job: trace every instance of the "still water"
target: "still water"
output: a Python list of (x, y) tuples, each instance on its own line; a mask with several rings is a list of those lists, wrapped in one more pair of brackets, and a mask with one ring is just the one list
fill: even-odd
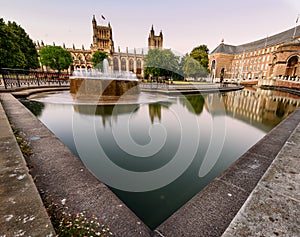
[(98, 179), (107, 184), (116, 195), (151, 228), (155, 228), (214, 179), (267, 133), (297, 108), (300, 104), (299, 97), (282, 92), (249, 88), (239, 91), (220, 94), (216, 93), (212, 94), (166, 97), (166, 96), (141, 93), (136, 100), (115, 105), (92, 105), (76, 103), (68, 92), (46, 93), (33, 96), (30, 102), (24, 102), (50, 130), (78, 156), (86, 166)]

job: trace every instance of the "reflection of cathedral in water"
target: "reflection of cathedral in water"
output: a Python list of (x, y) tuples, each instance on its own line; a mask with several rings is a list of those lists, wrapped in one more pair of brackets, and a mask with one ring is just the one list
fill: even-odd
[(231, 93), (227, 93), (223, 95), (223, 99), (225, 110), (228, 115), (241, 120), (248, 120), (255, 125), (255, 123), (261, 124), (266, 126), (270, 128), (276, 125), (299, 107), (300, 107), (300, 100), (299, 96), (295, 96), (288, 93), (282, 92), (250, 88), (237, 92)]
[(139, 105), (135, 104), (131, 104), (111, 105), (84, 105), (77, 104), (73, 106), (75, 112), (76, 112), (82, 115), (89, 115), (87, 116), (94, 115), (102, 118), (102, 124), (105, 128), (107, 122), (110, 128), (112, 125), (112, 120), (116, 123), (117, 123), (117, 119), (119, 115), (135, 113), (139, 110)]
[(149, 109), (149, 116), (152, 124), (154, 123), (154, 119), (157, 117), (160, 122), (161, 120), (161, 104), (157, 103), (153, 104), (150, 104), (148, 105)]

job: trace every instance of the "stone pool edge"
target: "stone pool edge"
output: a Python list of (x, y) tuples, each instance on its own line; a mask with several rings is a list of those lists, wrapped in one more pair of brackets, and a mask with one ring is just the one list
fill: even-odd
[[(155, 237), (183, 236), (212, 237), (221, 236), (228, 227), (246, 201), (252, 198), (251, 194), (267, 170), (286, 144), (288, 144), (292, 133), (296, 130), (300, 122), (300, 107), (290, 115), (253, 146), (221, 174), (164, 222), (155, 230)], [(241, 218), (237, 218), (225, 236), (244, 236), (243, 234), (237, 235), (231, 230)], [(244, 225), (240, 224), (240, 228), (245, 227), (247, 218), (245, 213), (242, 208), (243, 222)], [(259, 219), (256, 219), (256, 223), (251, 222), (252, 226), (259, 223)], [(260, 201), (265, 202), (262, 198)]]
[[(22, 132), (25, 139), (30, 142), (30, 146), (33, 153), (28, 161), (34, 168), (31, 173), (35, 178), (36, 188), (41, 192), (51, 196), (54, 202), (60, 204), (62, 200), (65, 200), (65, 204), (73, 214), (85, 211), (86, 216), (98, 215), (106, 225), (107, 224), (116, 237), (133, 236), (151, 236), (151, 230), (118, 198), (102, 183), (97, 180), (85, 167), (82, 163), (56, 136), (10, 93), (2, 93), (0, 96), (2, 105), (10, 121), (10, 123)], [(24, 195), (30, 195), (25, 193)]]
[(33, 179), (29, 172), (27, 165), (18, 144), (1, 102), (0, 100), (0, 214), (0, 236), (19, 236), (23, 235), (28, 236), (54, 236), (55, 232), (36, 187)]
[[(201, 191), (163, 223), (152, 233), (129, 209), (129, 218), (123, 218), (117, 215), (112, 216), (113, 222), (109, 223), (116, 236), (215, 236), (221, 236), (249, 195), (281, 149), (288, 138), (299, 122), (300, 109), (298, 109), (263, 138), (210, 184), (206, 188)], [(56, 140), (60, 142), (44, 125), (11, 95), (11, 103), (17, 102), (19, 107), (23, 107), (22, 111), (10, 111), (8, 114), (13, 117), (12, 121), (25, 120), (18, 123), (21, 125), (24, 124), (26, 137), (30, 139), (33, 134), (41, 134), (46, 128), (48, 135), (40, 137), (48, 143), (50, 142), (45, 138)], [(120, 205), (126, 209), (126, 207), (118, 198), (113, 197), (113, 211), (119, 212), (115, 208), (114, 204)], [(70, 201), (74, 202), (75, 206), (82, 203), (89, 204), (83, 199), (77, 199), (74, 197)], [(108, 188), (101, 189), (103, 185), (97, 179), (96, 189), (100, 188), (105, 194)], [(242, 169), (248, 169), (248, 174), (259, 176), (255, 178), (242, 175), (247, 172), (241, 172)], [(28, 118), (24, 118), (24, 110), (32, 115)], [(64, 156), (69, 152), (62, 143)], [(63, 198), (59, 193), (60, 190), (56, 190), (58, 198)], [(75, 185), (74, 188), (85, 188), (85, 186)], [(59, 153), (59, 149), (54, 149), (55, 154)], [(250, 167), (256, 167), (258, 165), (259, 169), (248, 168)], [(86, 176), (86, 171), (80, 169)], [(36, 142), (31, 140), (31, 145)], [(127, 219), (122, 224), (122, 219)], [(85, 190), (77, 191), (85, 193)], [(95, 207), (95, 202), (91, 204)], [(96, 195), (96, 201), (99, 201)], [(40, 128), (41, 124), (44, 129)], [(35, 126), (37, 121), (38, 126)], [(91, 192), (95, 191), (92, 188)], [(7, 110), (14, 110), (10, 108)], [(50, 167), (43, 167), (47, 169)], [(130, 220), (132, 217), (134, 221)], [(100, 205), (104, 203), (100, 202)]]

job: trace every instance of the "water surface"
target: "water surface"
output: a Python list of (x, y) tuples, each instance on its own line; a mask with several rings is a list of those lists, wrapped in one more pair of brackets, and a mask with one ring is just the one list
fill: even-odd
[(76, 103), (68, 92), (44, 93), (31, 98), (42, 103), (31, 103), (38, 118), (79, 157), (90, 171), (103, 182), (107, 184), (115, 194), (151, 228), (155, 228), (222, 172), (275, 126), (297, 108), (300, 104), (299, 98), (290, 94), (266, 90), (244, 89), (245, 90), (220, 94), (212, 94), (168, 97), (160, 95), (142, 93), (139, 97), (127, 103), (123, 101), (120, 105), (92, 105)]

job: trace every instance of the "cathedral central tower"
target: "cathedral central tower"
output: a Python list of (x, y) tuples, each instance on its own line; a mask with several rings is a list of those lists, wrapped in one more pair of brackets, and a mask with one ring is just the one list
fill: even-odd
[(93, 34), (93, 43), (91, 47), (91, 50), (94, 51), (102, 51), (108, 53), (106, 54), (110, 54), (114, 53), (114, 44), (112, 34), (112, 29), (110, 25), (110, 23), (108, 23), (108, 26), (98, 25), (97, 24), (95, 17), (94, 15), (92, 20)]

